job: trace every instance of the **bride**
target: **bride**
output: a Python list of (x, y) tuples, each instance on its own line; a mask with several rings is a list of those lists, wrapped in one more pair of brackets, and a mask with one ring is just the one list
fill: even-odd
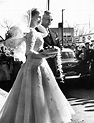
[(45, 50), (43, 50), (43, 45), (44, 41), (43, 38), (40, 33), (36, 32), (35, 28), (40, 24), (41, 24), (42, 14), (42, 13), (39, 9), (35, 8), (29, 11), (28, 10), (29, 23), (30, 31), (24, 37), (24, 38), (26, 42), (26, 62), (24, 63), (19, 71), (15, 81), (4, 103), (0, 112), (0, 123), (67, 123), (71, 122), (72, 114), (73, 116), (74, 112), (72, 108), (62, 92), (59, 87), (51, 70), (47, 62), (46, 61), (47, 58), (51, 57), (57, 53), (58, 53), (58, 49), (57, 48), (53, 48)]

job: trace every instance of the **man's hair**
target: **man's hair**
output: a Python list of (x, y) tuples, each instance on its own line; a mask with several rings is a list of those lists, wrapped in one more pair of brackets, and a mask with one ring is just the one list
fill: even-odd
[(48, 10), (44, 11), (43, 19), (44, 18), (48, 17), (51, 18), (51, 22), (53, 20), (53, 16), (51, 12)]
[(45, 10), (47, 11), (44, 11), (44, 14), (48, 15), (52, 14), (49, 10)]
[(47, 11), (44, 11), (44, 17), (46, 15), (47, 16), (51, 16), (52, 18), (52, 14), (49, 10), (45, 10)]

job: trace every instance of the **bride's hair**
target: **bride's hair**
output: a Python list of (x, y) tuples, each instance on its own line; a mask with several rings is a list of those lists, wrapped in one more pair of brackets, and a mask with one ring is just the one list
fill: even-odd
[(33, 8), (32, 10), (31, 8), (31, 17), (36, 16), (34, 15), (38, 14), (43, 12), (41, 10), (37, 8)]
[(41, 13), (43, 16), (43, 14), (42, 10), (41, 10), (37, 8), (33, 8), (27, 11), (27, 17), (29, 26), (30, 26), (31, 18), (35, 16), (37, 14)]

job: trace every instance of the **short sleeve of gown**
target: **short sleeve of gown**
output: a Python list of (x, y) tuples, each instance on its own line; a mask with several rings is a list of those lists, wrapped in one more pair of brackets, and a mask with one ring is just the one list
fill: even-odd
[(31, 30), (30, 33), (29, 32), (26, 36), (26, 53), (27, 55), (30, 51), (33, 52), (34, 52), (34, 49), (36, 38), (34, 31)]

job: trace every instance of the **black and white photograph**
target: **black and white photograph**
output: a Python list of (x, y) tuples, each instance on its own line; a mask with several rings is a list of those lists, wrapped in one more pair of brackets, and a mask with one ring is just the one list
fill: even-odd
[(0, 123), (94, 123), (94, 6), (94, 0), (0, 0)]

